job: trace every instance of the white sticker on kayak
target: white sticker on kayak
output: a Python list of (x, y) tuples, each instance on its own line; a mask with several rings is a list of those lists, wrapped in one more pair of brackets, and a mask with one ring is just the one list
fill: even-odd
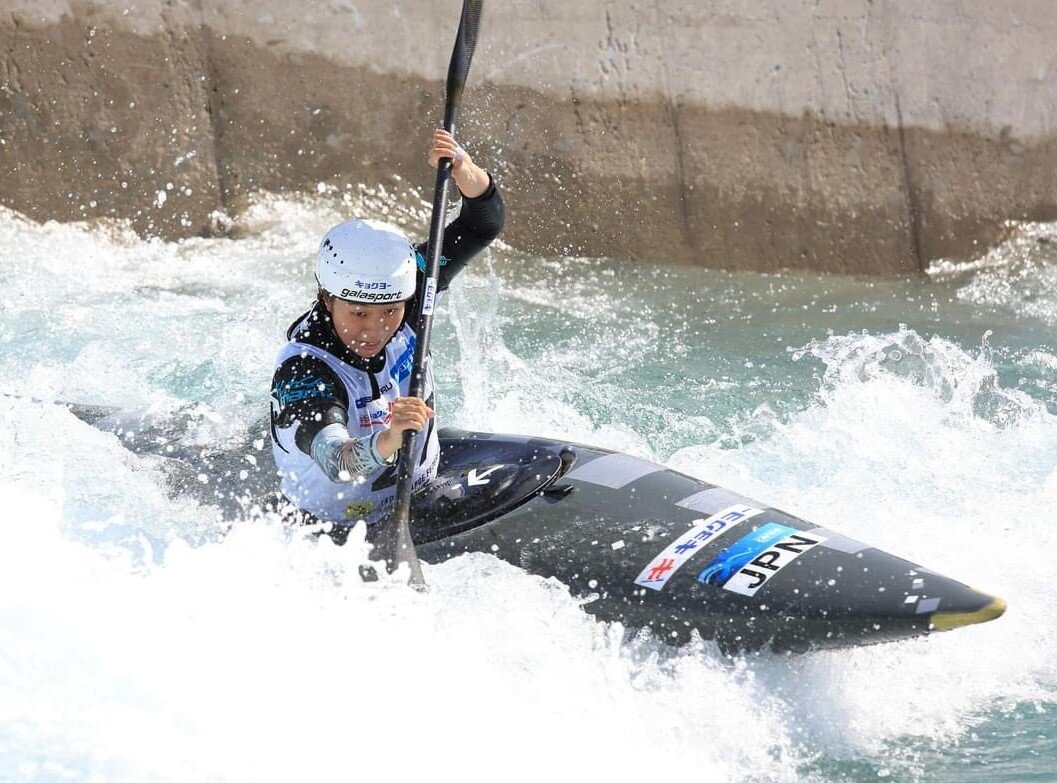
[(696, 520), (692, 527), (672, 542), (645, 567), (636, 579), (635, 584), (655, 590), (660, 591), (673, 574), (711, 539), (733, 528), (745, 520), (761, 514), (764, 510), (741, 504), (735, 504), (719, 511), (706, 519)]
[(436, 289), (436, 278), (428, 278), (426, 281), (423, 298), (422, 315), (432, 315), (435, 309)]
[(758, 554), (741, 568), (723, 585), (724, 589), (747, 596), (753, 596), (769, 579), (804, 553), (826, 540), (824, 537), (815, 536), (800, 532), (796, 532), (786, 536)]

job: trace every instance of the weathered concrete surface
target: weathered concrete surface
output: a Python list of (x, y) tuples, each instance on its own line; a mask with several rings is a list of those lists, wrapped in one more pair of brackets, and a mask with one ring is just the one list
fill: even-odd
[[(488, 5), (460, 134), (474, 154), (499, 174), (510, 209), (507, 237), (516, 246), (539, 253), (585, 253), (761, 270), (793, 268), (862, 273), (912, 273), (933, 257), (968, 254), (996, 237), (1005, 219), (1057, 219), (1057, 13), (1050, 0), (909, 2), (893, 0), (632, 2), (528, 0)], [(390, 183), (392, 175), (429, 189), (422, 148), (437, 115), (459, 0), (396, 0), (383, 4), (145, 0), (138, 4), (0, 0), (0, 202), (37, 218), (130, 217), (139, 230), (171, 237), (208, 231), (214, 210), (236, 211), (243, 197), (257, 190), (313, 190), (317, 183)]]

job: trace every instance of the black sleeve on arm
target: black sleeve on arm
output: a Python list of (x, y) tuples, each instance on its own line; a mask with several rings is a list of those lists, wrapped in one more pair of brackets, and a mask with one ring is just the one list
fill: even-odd
[(295, 442), (299, 450), (310, 455), (311, 443), (317, 433), (327, 425), (335, 423), (347, 425), (349, 403), (344, 386), (326, 363), (312, 356), (298, 356), (283, 362), (274, 374), (271, 388), (272, 422), (273, 434), (276, 428), (285, 429), (300, 421), (300, 426), (295, 437)]
[[(505, 215), (502, 199), (490, 173), (490, 181), (487, 190), (477, 198), (463, 197), (461, 210), (457, 218), (445, 228), (441, 255), (446, 259), (439, 270), (438, 290), (443, 291), (449, 286), (451, 281), (462, 269), (472, 257), (487, 247), (499, 234), (503, 228)], [(416, 249), (427, 259), (427, 243), (420, 243)]]

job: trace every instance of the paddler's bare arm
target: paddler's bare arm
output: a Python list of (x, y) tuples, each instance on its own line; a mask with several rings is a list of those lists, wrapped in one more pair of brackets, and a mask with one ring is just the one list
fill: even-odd
[(381, 433), (359, 438), (349, 438), (345, 425), (331, 424), (320, 430), (312, 440), (310, 452), (312, 458), (332, 482), (350, 482), (362, 479), (391, 461), (378, 453), (376, 445)]
[(428, 419), (433, 418), (434, 413), (420, 398), (406, 397), (397, 399), (393, 404), (390, 428), (361, 438), (350, 438), (345, 425), (336, 423), (328, 425), (319, 431), (312, 440), (310, 452), (313, 459), (332, 482), (348, 482), (362, 479), (379, 468), (392, 463), (394, 455), (401, 445), (402, 435), (405, 430), (420, 431)]
[[(442, 248), (442, 257), (437, 290), (444, 291), (471, 259), (486, 248), (502, 231), (505, 212), (501, 195), (490, 173), (479, 167), (449, 134), (442, 130), (436, 130), (428, 155), (429, 163), (435, 166), (441, 157), (453, 157), (453, 175), (463, 199), (459, 215), (445, 227)], [(424, 259), (430, 254), (427, 243), (422, 241), (415, 248), (424, 260), (420, 265), (420, 279), (425, 277)], [(417, 324), (417, 313), (412, 312), (409, 321)]]
[(431, 167), (436, 168), (440, 159), (446, 157), (452, 159), (452, 176), (462, 195), (468, 198), (478, 198), (488, 190), (490, 178), (487, 172), (475, 164), (469, 155), (448, 132), (442, 129), (434, 130), (432, 146), (428, 154), (428, 160)]

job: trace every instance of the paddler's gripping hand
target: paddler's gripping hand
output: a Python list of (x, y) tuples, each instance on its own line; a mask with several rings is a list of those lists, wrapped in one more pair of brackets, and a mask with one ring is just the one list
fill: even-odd
[(436, 168), (441, 158), (448, 158), (452, 160), (452, 176), (462, 195), (468, 198), (477, 198), (486, 192), (490, 183), (490, 178), (487, 172), (475, 164), (469, 155), (446, 130), (438, 129), (434, 131), (431, 148), (428, 154), (428, 160), (431, 167)]
[(376, 448), (379, 454), (383, 459), (387, 460), (400, 448), (403, 432), (408, 429), (417, 432), (424, 427), (427, 421), (435, 416), (434, 411), (426, 405), (424, 401), (417, 397), (400, 397), (393, 402), (390, 414), (390, 428), (377, 437)]

